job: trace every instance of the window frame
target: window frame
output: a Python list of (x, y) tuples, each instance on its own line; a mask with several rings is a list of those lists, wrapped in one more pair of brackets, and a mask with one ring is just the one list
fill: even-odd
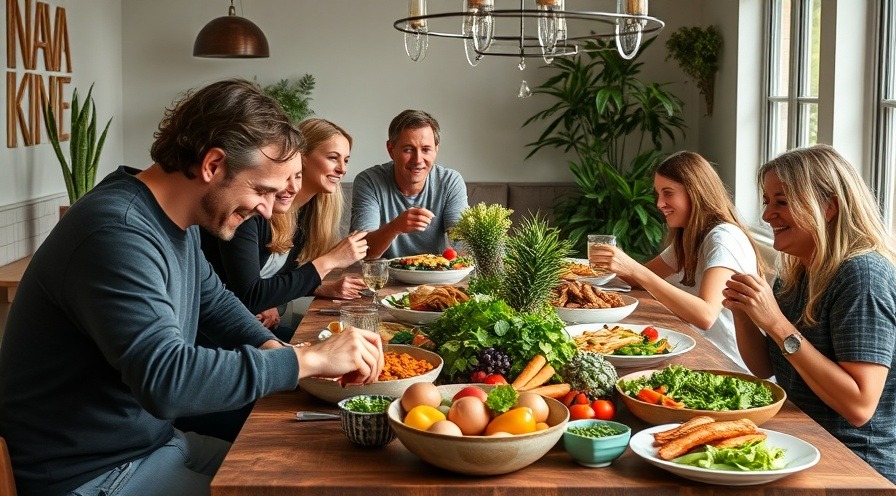
[(892, 165), (896, 164), (896, 112), (896, 68), (889, 64), (896, 56), (896, 0), (883, 0), (877, 3), (877, 13), (878, 26), (875, 43), (875, 90), (874, 94), (875, 110), (872, 144), (873, 148), (871, 170), (872, 179), (884, 219), (891, 232), (896, 232), (896, 171)]

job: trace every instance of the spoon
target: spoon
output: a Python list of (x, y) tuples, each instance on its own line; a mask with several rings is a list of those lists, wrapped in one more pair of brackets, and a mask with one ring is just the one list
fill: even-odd
[(337, 420), (341, 418), (340, 415), (336, 414), (322, 412), (308, 411), (300, 411), (296, 413), (296, 419), (299, 421), (305, 421), (328, 420)]

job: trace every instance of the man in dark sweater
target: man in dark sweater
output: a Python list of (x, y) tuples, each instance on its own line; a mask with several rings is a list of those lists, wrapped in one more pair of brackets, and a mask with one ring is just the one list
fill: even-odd
[[(0, 435), (8, 441), (19, 494), (204, 494), (230, 444), (172, 428), (174, 417), (234, 409), (270, 393), (295, 389), (300, 378), (312, 375), (338, 377), (347, 382), (368, 383), (376, 379), (382, 367), (382, 344), (376, 332), (352, 329), (315, 346), (295, 348), (275, 339), (231, 292), (225, 289), (199, 250), (199, 225), (227, 240), (241, 222), (255, 214), (270, 217), (274, 195), (300, 165), (304, 140), (275, 103), (250, 82), (227, 79), (191, 93), (165, 114), (151, 150), (153, 165), (142, 171), (121, 166), (70, 208), (33, 257), (23, 277), (10, 312), (0, 352)], [(194, 346), (199, 327), (232, 350), (210, 349)]]

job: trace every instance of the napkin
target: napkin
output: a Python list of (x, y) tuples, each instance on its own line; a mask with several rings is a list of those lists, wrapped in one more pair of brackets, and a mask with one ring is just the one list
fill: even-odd
[(617, 276), (612, 279), (606, 283), (598, 286), (598, 288), (604, 291), (629, 292), (632, 289), (630, 285), (623, 280)]

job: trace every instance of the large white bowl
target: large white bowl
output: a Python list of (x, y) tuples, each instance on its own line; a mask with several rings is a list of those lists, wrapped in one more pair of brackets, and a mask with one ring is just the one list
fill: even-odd
[(627, 295), (620, 295), (626, 306), (612, 308), (592, 309), (558, 307), (554, 307), (558, 316), (565, 322), (570, 323), (591, 323), (614, 322), (620, 321), (628, 316), (634, 311), (638, 304), (637, 298)]
[(389, 273), (391, 278), (409, 284), (454, 284), (459, 282), (469, 275), (475, 267), (471, 265), (467, 267), (457, 269), (441, 270), (412, 270), (389, 267)]
[[(404, 412), (399, 401), (394, 401), (387, 411), (389, 422), (398, 438), (407, 449), (428, 463), (450, 471), (472, 475), (493, 475), (509, 473), (530, 465), (546, 454), (562, 436), (569, 418), (569, 411), (561, 402), (550, 398), (545, 398), (549, 408), (548, 422), (549, 428), (531, 433), (501, 437), (489, 436), (455, 436), (431, 433), (407, 426), (403, 422)], [(471, 384), (453, 384), (438, 387), (444, 398), (451, 399), (458, 391)], [(487, 390), (493, 386), (475, 384)]]
[(403, 394), (404, 390), (412, 384), (418, 382), (433, 382), (438, 376), (443, 366), (443, 360), (438, 354), (421, 348), (405, 345), (385, 345), (385, 351), (393, 351), (399, 353), (406, 353), (414, 358), (426, 360), (433, 365), (433, 369), (426, 373), (421, 375), (404, 379), (377, 382), (366, 385), (350, 385), (343, 388), (337, 380), (312, 377), (301, 379), (298, 386), (316, 397), (331, 403), (337, 403), (343, 399), (361, 394), (390, 396), (398, 398)]
[[(618, 369), (654, 367), (670, 359), (684, 354), (693, 349), (696, 345), (694, 338), (682, 333), (660, 327), (652, 326), (657, 330), (658, 337), (667, 339), (672, 348), (669, 353), (656, 355), (632, 356), (625, 355), (603, 354), (604, 358)], [(621, 323), (595, 323), (593, 324), (578, 324), (565, 327), (566, 331), (572, 338), (590, 330), (599, 330), (605, 325), (611, 328), (618, 326), (640, 333), (649, 325)]]
[[(616, 277), (616, 274), (612, 272), (608, 272), (603, 274), (591, 277), (587, 276), (577, 277), (576, 280), (588, 282), (596, 286), (600, 286), (605, 284), (612, 280)], [(588, 259), (576, 258), (567, 258), (566, 260), (570, 262), (584, 265), (588, 265), (590, 264)]]
[(382, 298), (381, 303), (382, 307), (398, 320), (402, 322), (414, 324), (425, 324), (430, 323), (438, 319), (442, 314), (442, 312), (434, 311), (421, 311), (395, 307), (386, 299), (391, 296), (399, 299), (405, 296), (408, 292), (400, 292)]
[(653, 433), (673, 428), (681, 424), (676, 423), (652, 427), (639, 432), (631, 438), (629, 446), (634, 453), (653, 465), (685, 478), (704, 483), (728, 486), (740, 486), (764, 484), (812, 467), (820, 460), (820, 451), (811, 444), (793, 436), (771, 430), (759, 429), (767, 434), (766, 444), (771, 447), (777, 447), (785, 450), (784, 459), (787, 465), (780, 470), (746, 471), (716, 470), (680, 464), (662, 459), (657, 455), (657, 449), (653, 444)]

